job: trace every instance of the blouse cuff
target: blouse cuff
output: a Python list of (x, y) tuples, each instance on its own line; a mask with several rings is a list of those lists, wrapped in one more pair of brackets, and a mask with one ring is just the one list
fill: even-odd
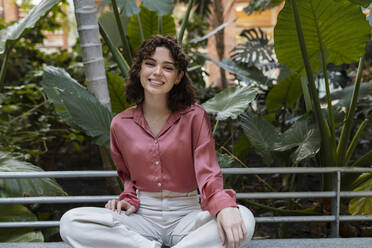
[(128, 202), (130, 204), (135, 207), (135, 208), (137, 211), (140, 205), (140, 202), (136, 195), (137, 194), (132, 193), (128, 193), (124, 192), (120, 194), (119, 200), (124, 200)]
[(212, 198), (208, 200), (208, 209), (211, 214), (216, 217), (219, 212), (223, 209), (229, 207), (238, 207), (237, 203), (236, 202), (235, 191), (230, 189), (228, 189), (219, 192), (215, 194)]

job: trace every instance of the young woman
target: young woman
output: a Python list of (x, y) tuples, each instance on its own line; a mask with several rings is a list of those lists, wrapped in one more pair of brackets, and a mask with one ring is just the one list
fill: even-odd
[[(208, 115), (201, 106), (195, 103), (195, 92), (187, 74), (187, 60), (175, 37), (156, 35), (145, 41), (140, 47), (130, 72), (129, 83), (126, 90), (128, 101), (138, 104), (115, 116), (111, 124), (111, 154), (124, 185), (124, 192), (116, 199), (108, 201), (104, 208), (79, 208), (68, 211), (61, 219), (60, 230), (62, 239), (75, 248), (105, 247), (110, 248), (160, 248), (162, 244), (177, 248), (218, 248), (222, 247), (235, 248), (241, 247), (249, 241), (253, 235), (255, 223), (253, 215), (246, 207), (236, 204), (235, 194), (234, 190), (224, 190), (221, 172), (218, 164)], [(200, 193), (200, 205), (197, 189)]]

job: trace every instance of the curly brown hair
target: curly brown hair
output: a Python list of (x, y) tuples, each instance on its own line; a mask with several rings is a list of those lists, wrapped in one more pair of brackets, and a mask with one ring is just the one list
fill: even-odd
[(175, 62), (175, 65), (179, 73), (184, 72), (184, 75), (179, 83), (174, 86), (168, 94), (168, 107), (171, 111), (175, 111), (183, 109), (195, 103), (197, 99), (196, 95), (196, 91), (187, 73), (188, 62), (184, 53), (176, 38), (170, 35), (165, 36), (159, 35), (154, 35), (142, 43), (134, 60), (129, 73), (129, 82), (126, 87), (126, 97), (128, 102), (139, 104), (144, 101), (144, 89), (141, 84), (139, 77), (143, 60), (151, 56), (155, 51), (157, 47), (165, 47), (170, 51), (171, 55)]

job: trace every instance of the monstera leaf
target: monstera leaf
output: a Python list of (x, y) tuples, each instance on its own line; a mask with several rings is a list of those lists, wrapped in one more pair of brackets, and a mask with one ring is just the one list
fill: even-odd
[(292, 108), (298, 99), (302, 94), (301, 79), (298, 74), (293, 74), (288, 77), (280, 81), (272, 88), (267, 96), (266, 101), (267, 110), (270, 112), (275, 111), (282, 107), (283, 105), (287, 108)]
[(276, 148), (275, 150), (280, 151), (285, 151), (297, 147), (295, 151), (291, 154), (291, 158), (292, 162), (297, 163), (305, 159), (312, 157), (316, 155), (320, 149), (320, 135), (318, 129), (310, 125), (307, 120), (296, 121), (289, 129), (284, 132), (280, 141), (275, 144)]
[[(33, 179), (4, 179), (0, 180), (0, 197), (11, 197), (34, 196), (38, 196), (42, 195), (47, 196), (64, 195), (66, 194), (60, 186), (56, 182), (54, 179), (44, 178), (37, 178)], [(9, 155), (5, 153), (0, 151), (0, 172), (40, 172), (44, 170), (27, 162), (14, 159)]]
[[(140, 17), (144, 38), (146, 41), (151, 35), (158, 34), (158, 17), (157, 13), (146, 8), (141, 5), (141, 11), (139, 15)], [(138, 31), (138, 20), (136, 16), (132, 16), (128, 26), (128, 34), (131, 44), (135, 51), (136, 51), (141, 43), (140, 35)], [(170, 34), (175, 35), (176, 33), (176, 28), (174, 20), (170, 14), (162, 16), (162, 35)]]
[(256, 98), (257, 92), (255, 88), (247, 86), (243, 87), (230, 87), (217, 94), (206, 102), (202, 104), (204, 108), (208, 113), (217, 114), (216, 119), (219, 120), (224, 120), (229, 118), (236, 119), (238, 115), (239, 115), (245, 111), (249, 104), (251, 102)]
[[(307, 51), (313, 72), (317, 72), (321, 68), (320, 55), (322, 50), (325, 57), (328, 57), (328, 63), (332, 63), (336, 65), (358, 61), (360, 57), (364, 54), (366, 44), (370, 36), (370, 28), (366, 19), (359, 6), (348, 1), (320, 0), (296, 0), (296, 3), (300, 18)], [(291, 5), (287, 3), (283, 9), (279, 14), (277, 24), (274, 31), (274, 44), (277, 57), (280, 64), (287, 64), (289, 68), (292, 72), (299, 72), (304, 75), (305, 71), (292, 10)]]
[(245, 134), (248, 138), (251, 144), (255, 149), (256, 153), (262, 157), (266, 165), (270, 165), (274, 162), (274, 157), (272, 153), (274, 148), (274, 145), (280, 141), (280, 132), (276, 128), (263, 118), (256, 116), (250, 116), (246, 114), (242, 114), (240, 117), (240, 126), (242, 127)]
[[(362, 197), (360, 198), (355, 198), (350, 201), (349, 206), (349, 212), (353, 215), (371, 215), (372, 213), (372, 197)], [(363, 182), (358, 187), (353, 190), (356, 191), (371, 191), (372, 189), (372, 179), (371, 174), (367, 173), (362, 175), (356, 180), (362, 180)], [(368, 180), (364, 180), (364, 178), (368, 178)]]
[(95, 143), (99, 145), (103, 145), (109, 148), (110, 142), (109, 134), (111, 121), (114, 115), (108, 110), (84, 87), (79, 84), (66, 72), (62, 69), (54, 67), (45, 67), (42, 83), (45, 92), (56, 108), (57, 113), (63, 117), (70, 126), (76, 127), (84, 131), (88, 135), (94, 138)]
[(24, 33), (28, 30), (34, 27), (41, 17), (43, 17), (53, 7), (60, 1), (57, 0), (44, 0), (30, 10), (26, 16), (19, 21), (6, 28), (0, 31), (0, 55), (4, 53), (8, 46), (8, 44), (21, 38)]

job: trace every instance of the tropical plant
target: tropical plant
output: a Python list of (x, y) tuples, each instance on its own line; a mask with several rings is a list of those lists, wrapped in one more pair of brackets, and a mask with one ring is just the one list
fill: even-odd
[[(38, 179), (0, 179), (0, 197), (16, 197), (39, 196), (41, 195), (46, 196), (61, 196), (66, 195), (62, 188), (58, 185), (54, 179), (46, 178), (42, 178)], [(0, 242), (43, 242), (44, 238), (43, 234), (33, 228), (22, 228), (15, 231), (11, 229), (2, 229), (0, 232)], [(37, 211), (37, 209), (32, 210), (22, 205), (10, 205), (6, 206), (1, 206), (1, 212), (0, 221), (37, 221), (38, 219), (37, 215), (33, 211)], [(43, 170), (29, 163), (15, 159), (8, 154), (0, 151), (0, 172), (39, 172)]]

